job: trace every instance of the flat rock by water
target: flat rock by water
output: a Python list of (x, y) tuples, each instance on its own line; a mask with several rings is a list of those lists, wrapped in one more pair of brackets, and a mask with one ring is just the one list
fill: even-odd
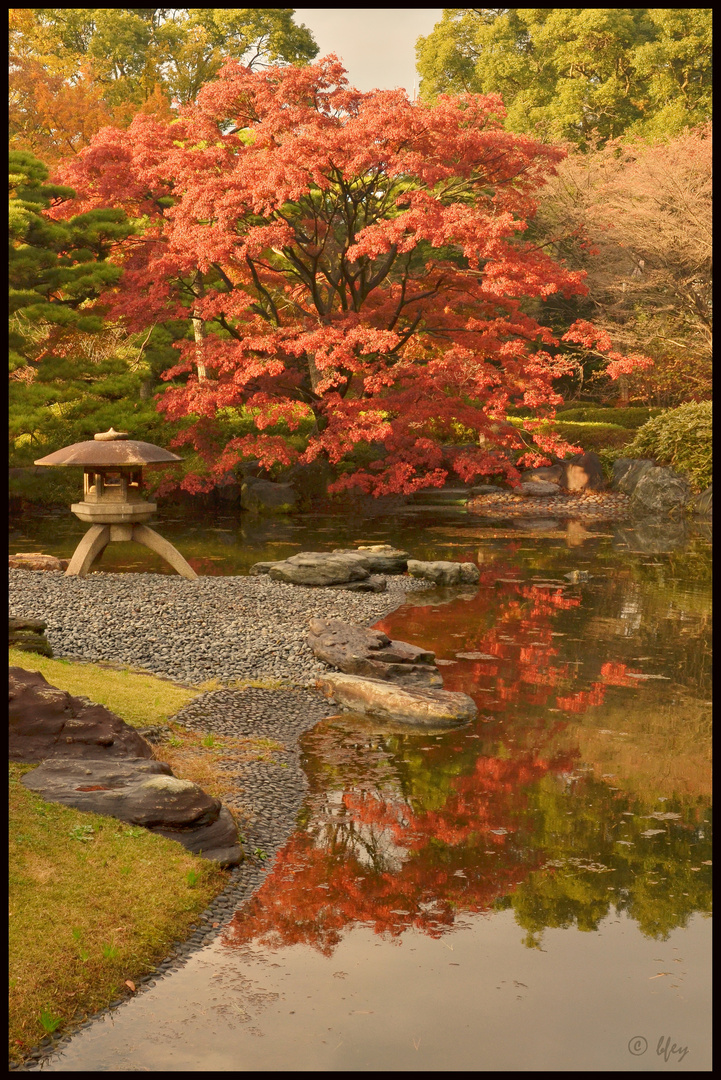
[(346, 673), (415, 686), (442, 687), (442, 679), (434, 664), (436, 654), (405, 642), (391, 640), (382, 632), (351, 624), (339, 619), (325, 619), (312, 618), (309, 623), (308, 644), (318, 658)]
[(345, 555), (319, 552), (301, 552), (283, 561), (272, 564), (268, 571), (271, 579), (299, 585), (322, 586), (336, 585), (365, 580), (370, 576), (370, 564), (360, 554)]
[(378, 717), (385, 717), (415, 725), (461, 725), (474, 719), (477, 714), (477, 708), (472, 698), (465, 694), (437, 689), (402, 687), (390, 682), (341, 673), (331, 673), (317, 680), (317, 687), (326, 697), (333, 698), (342, 705), (354, 711)]

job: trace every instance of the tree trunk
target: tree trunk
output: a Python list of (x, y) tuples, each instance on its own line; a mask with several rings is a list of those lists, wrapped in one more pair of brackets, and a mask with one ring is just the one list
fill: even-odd
[[(196, 367), (199, 383), (208, 382), (208, 377), (207, 368), (202, 358), (203, 355), (202, 348), (205, 338), (204, 327), (204, 322), (198, 311), (194, 307), (191, 319), (192, 319), (195, 343), (196, 359)], [(191, 286), (192, 291), (195, 296), (199, 298), (204, 295), (204, 291), (202, 277), (198, 270), (195, 280)]]

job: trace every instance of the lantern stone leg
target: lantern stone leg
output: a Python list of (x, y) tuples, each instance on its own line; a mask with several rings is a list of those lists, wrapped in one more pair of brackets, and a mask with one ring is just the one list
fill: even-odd
[(85, 577), (88, 573), (92, 564), (111, 540), (110, 525), (95, 524), (85, 534), (78, 545), (66, 570), (66, 576), (76, 576)]
[(198, 576), (176, 548), (153, 529), (143, 524), (136, 524), (133, 528), (132, 539), (144, 545), (158, 554), (183, 577), (189, 580), (197, 580)]

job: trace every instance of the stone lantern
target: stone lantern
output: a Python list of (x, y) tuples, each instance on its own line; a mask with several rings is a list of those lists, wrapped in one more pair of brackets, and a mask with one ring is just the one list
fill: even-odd
[(96, 434), (94, 439), (69, 446), (36, 461), (37, 466), (83, 466), (83, 502), (71, 504), (71, 511), (81, 520), (91, 525), (77, 547), (66, 571), (67, 576), (86, 576), (91, 566), (110, 541), (136, 541), (156, 552), (184, 578), (196, 581), (198, 576), (176, 548), (145, 523), (157, 509), (156, 504), (145, 499), (142, 493), (142, 466), (182, 460), (175, 454), (149, 443), (128, 439), (127, 433), (117, 432), (111, 427), (107, 432)]

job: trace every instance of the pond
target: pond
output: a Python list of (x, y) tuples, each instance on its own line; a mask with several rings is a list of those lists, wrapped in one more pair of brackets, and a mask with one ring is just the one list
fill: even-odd
[[(244, 573), (253, 562), (363, 540), (396, 543), (418, 558), (473, 559), (481, 571), (477, 589), (421, 591), (377, 625), (389, 634), (436, 651), (446, 688), (472, 694), (480, 710), (476, 723), (447, 733), (419, 733), (342, 714), (322, 721), (302, 738), (303, 764), (311, 787), (295, 829), (251, 901), (218, 939), (157, 985), (82, 1032), (42, 1067), (50, 1071), (609, 1070), (710, 1069), (711, 832), (710, 743), (710, 541), (700, 530), (590, 523), (484, 520), (457, 508), (418, 506), (366, 519), (317, 515), (274, 521), (221, 518), (197, 524), (162, 516), (157, 526), (201, 573)], [(69, 556), (84, 527), (68, 518), (37, 518), (10, 540), (14, 548)], [(145, 549), (115, 543), (102, 558), (104, 570), (163, 569)]]

